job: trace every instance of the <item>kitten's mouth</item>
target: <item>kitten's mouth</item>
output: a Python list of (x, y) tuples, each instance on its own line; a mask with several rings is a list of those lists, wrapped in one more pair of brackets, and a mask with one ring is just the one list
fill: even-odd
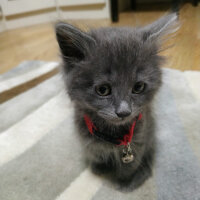
[(103, 116), (104, 120), (112, 124), (118, 125), (122, 125), (130, 122), (135, 118), (130, 116), (128, 117), (121, 118), (117, 117), (113, 117), (113, 118)]
[(115, 124), (116, 124), (120, 125), (128, 123), (134, 119), (131, 117), (125, 117), (123, 118), (117, 118), (111, 121)]
[(137, 113), (133, 113), (128, 116), (124, 117), (120, 117), (116, 116), (118, 115), (110, 114), (103, 112), (99, 111), (101, 112), (98, 112), (98, 115), (108, 123), (115, 125), (123, 125), (131, 122), (137, 117)]

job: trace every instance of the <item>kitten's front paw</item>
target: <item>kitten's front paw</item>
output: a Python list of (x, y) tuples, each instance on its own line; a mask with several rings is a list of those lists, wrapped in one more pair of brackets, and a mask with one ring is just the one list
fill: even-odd
[(122, 192), (130, 192), (144, 184), (144, 183), (151, 175), (152, 174), (148, 174), (144, 173), (145, 174), (140, 173), (139, 175), (137, 174), (136, 174), (133, 176), (131, 182), (130, 180), (126, 181), (124, 180), (122, 181), (118, 180), (118, 182), (117, 189), (121, 191)]
[(118, 189), (123, 192), (129, 192), (134, 190), (141, 186), (150, 176), (151, 178), (152, 172), (151, 167), (147, 165), (144, 168), (144, 165), (141, 165), (134, 173), (133, 175), (125, 177), (123, 177), (117, 180), (118, 184)]
[(111, 172), (112, 168), (111, 170), (111, 167), (110, 167), (104, 163), (92, 163), (91, 165), (91, 169), (93, 173), (99, 175), (106, 174), (110, 172)]

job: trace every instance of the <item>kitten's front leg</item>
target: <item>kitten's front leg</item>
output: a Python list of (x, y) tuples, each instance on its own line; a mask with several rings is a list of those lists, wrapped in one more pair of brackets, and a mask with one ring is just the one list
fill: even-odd
[(90, 155), (90, 158), (88, 158), (90, 162), (89, 161), (91, 168), (92, 172), (99, 175), (103, 174), (107, 174), (114, 171), (115, 169), (116, 164), (115, 161), (116, 160), (113, 151), (109, 149), (105, 150), (106, 148), (104, 150), (100, 149), (95, 149), (95, 151), (89, 153), (88, 155)]

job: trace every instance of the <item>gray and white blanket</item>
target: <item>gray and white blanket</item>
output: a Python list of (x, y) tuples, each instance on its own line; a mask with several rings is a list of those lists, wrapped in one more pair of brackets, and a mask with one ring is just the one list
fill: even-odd
[[(182, 72), (177, 70), (167, 69), (163, 69), (163, 84), (154, 102), (154, 113), (156, 120), (156, 135), (158, 143), (158, 148), (156, 154), (156, 161), (153, 171), (153, 176), (144, 183), (141, 187), (134, 191), (129, 193), (123, 193), (115, 189), (100, 177), (93, 175), (84, 163), (82, 159), (82, 150), (76, 132), (73, 121), (73, 107), (65, 92), (60, 75), (56, 75), (33, 88), (5, 102), (0, 105), (0, 200), (157, 200), (200, 200), (200, 72), (194, 71), (188, 71)], [(0, 93), (24, 82), (35, 77), (55, 68), (58, 65), (54, 63), (47, 63), (34, 61), (34, 68), (33, 61), (23, 63), (13, 71), (0, 76)]]

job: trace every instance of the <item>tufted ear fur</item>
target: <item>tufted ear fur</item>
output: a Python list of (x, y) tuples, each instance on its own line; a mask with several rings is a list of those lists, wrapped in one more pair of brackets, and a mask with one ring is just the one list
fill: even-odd
[(143, 35), (143, 39), (146, 40), (158, 40), (163, 36), (173, 33), (177, 31), (179, 27), (178, 19), (178, 15), (175, 13), (171, 13), (171, 14), (164, 16), (159, 19), (151, 24), (146, 26), (143, 28), (142, 29)]
[(66, 62), (71, 61), (79, 61), (83, 60), (88, 53), (89, 53), (89, 49), (90, 45), (95, 44), (95, 40), (88, 34), (73, 26), (69, 24), (62, 22), (60, 22), (56, 24), (55, 29), (57, 39), (62, 55), (63, 58)]

